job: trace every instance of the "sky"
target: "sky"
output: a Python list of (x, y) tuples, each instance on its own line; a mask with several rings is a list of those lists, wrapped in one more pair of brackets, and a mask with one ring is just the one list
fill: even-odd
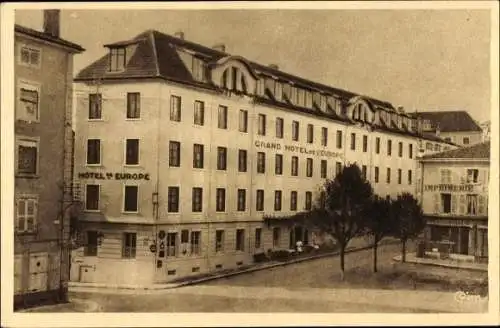
[[(482, 122), (490, 119), (490, 12), (486, 10), (353, 10), (326, 9), (322, 10), (290, 10), (276, 9), (254, 10), (80, 10), (66, 9), (61, 11), (61, 37), (81, 45), (87, 51), (74, 57), (75, 73), (105, 54), (104, 44), (130, 39), (148, 29), (153, 29), (169, 34), (183, 30), (185, 39), (208, 46), (224, 42), (227, 52), (264, 64), (277, 64), (281, 70), (318, 82), (390, 102), (395, 106), (403, 106), (407, 111), (442, 110), (467, 110), (475, 120)], [(43, 14), (41, 10), (16, 10), (15, 22), (41, 31), (43, 24)]]

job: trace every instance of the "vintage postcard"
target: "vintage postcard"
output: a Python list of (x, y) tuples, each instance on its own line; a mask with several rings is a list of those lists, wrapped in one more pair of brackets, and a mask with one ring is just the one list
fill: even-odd
[(499, 324), (498, 123), (498, 2), (331, 2), (172, 2), (2, 4), (2, 95), (1, 138), (2, 170), (2, 325), (9, 327), (290, 325)]

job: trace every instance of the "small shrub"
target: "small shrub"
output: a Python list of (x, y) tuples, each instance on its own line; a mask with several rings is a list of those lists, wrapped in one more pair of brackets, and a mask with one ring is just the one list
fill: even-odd
[(269, 259), (266, 253), (257, 253), (253, 255), (254, 261), (255, 263), (259, 263), (268, 261)]
[(291, 255), (289, 251), (285, 250), (277, 250), (271, 252), (271, 260), (284, 261), (288, 260), (289, 259)]

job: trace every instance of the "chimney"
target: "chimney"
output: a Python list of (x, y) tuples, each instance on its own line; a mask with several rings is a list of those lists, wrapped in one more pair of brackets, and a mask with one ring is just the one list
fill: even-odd
[(182, 40), (184, 40), (184, 32), (180, 31), (176, 31), (178, 32), (175, 32), (174, 36)]
[(275, 70), (279, 70), (279, 66), (276, 64), (269, 64), (268, 67), (271, 68)]
[(60, 33), (60, 10), (58, 9), (51, 9), (49, 10), (44, 10), (44, 33), (45, 33), (54, 37), (59, 37)]
[(404, 107), (402, 106), (398, 106), (397, 109), (398, 112), (400, 113), (404, 113)]
[(225, 45), (221, 43), (219, 44), (217, 44), (212, 47), (213, 49), (221, 52), (225, 52)]

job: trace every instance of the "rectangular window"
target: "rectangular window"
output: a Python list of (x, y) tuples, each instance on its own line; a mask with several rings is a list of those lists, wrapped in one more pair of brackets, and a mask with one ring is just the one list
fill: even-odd
[(179, 211), (179, 187), (168, 187), (168, 212), (171, 213), (178, 213)]
[(307, 158), (306, 161), (306, 176), (308, 177), (312, 177), (313, 175), (313, 159), (311, 158)]
[(100, 145), (100, 139), (88, 139), (87, 142), (87, 164), (90, 165), (97, 165), (101, 164)]
[(224, 212), (225, 210), (226, 197), (225, 190), (224, 188), (217, 188), (216, 191), (216, 211), (219, 212)]
[[(167, 233), (166, 248), (166, 256), (169, 257), (175, 257), (177, 253), (177, 233), (173, 232), (169, 232), (171, 233)], [(187, 243), (187, 240), (183, 240), (181, 241)], [(187, 230), (183, 230), (183, 232), (188, 232)]]
[(200, 255), (201, 253), (201, 246), (200, 248), (201, 241), (200, 243), (201, 237), (201, 232), (199, 231), (192, 231), (191, 234), (191, 242), (190, 240), (191, 248), (191, 254), (194, 255)]
[(368, 136), (364, 135), (363, 136), (363, 152), (367, 152), (368, 150)]
[(379, 167), (376, 166), (374, 169), (374, 179), (375, 183), (378, 183), (379, 181)]
[(387, 155), (390, 156), (391, 156), (392, 152), (392, 140), (388, 140), (387, 143)]
[(355, 133), (351, 133), (351, 150), (355, 150), (356, 148), (356, 135)]
[(228, 110), (227, 106), (219, 105), (218, 112), (218, 128), (221, 129), (227, 129), (227, 118)]
[(389, 168), (387, 168), (386, 178), (386, 182), (389, 183), (391, 182), (391, 169)]
[(292, 156), (291, 161), (291, 175), (294, 176), (298, 176), (298, 157), (296, 156)]
[(217, 147), (217, 170), (226, 170), (227, 164), (227, 148), (225, 147)]
[(257, 155), (257, 173), (265, 173), (265, 153), (263, 152), (258, 152)]
[(400, 142), (398, 144), (398, 155), (399, 157), (403, 157), (403, 144), (404, 143)]
[(278, 175), (282, 175), (283, 171), (283, 155), (280, 154), (276, 154), (275, 159), (275, 174)]
[(90, 185), (86, 185), (86, 194), (85, 209), (91, 211), (97, 211), (99, 210), (100, 190), (100, 186), (98, 185), (94, 185), (88, 184)]
[(467, 169), (467, 183), (478, 183), (478, 178), (479, 170), (477, 169)]
[(275, 193), (274, 210), (277, 211), (281, 211), (281, 207), (282, 194), (281, 190), (276, 190)]
[(122, 245), (122, 258), (127, 258), (131, 259), (136, 257), (136, 233), (125, 233), (123, 234)]
[(202, 212), (202, 203), (203, 199), (202, 194), (202, 188), (198, 187), (194, 187), (192, 190), (192, 212)]
[(305, 194), (305, 210), (311, 210), (312, 208), (312, 192), (308, 191)]
[(111, 48), (110, 51), (110, 63), (109, 70), (112, 71), (120, 71), (124, 70), (126, 62), (126, 49), (123, 47), (119, 47), (117, 48)]
[(468, 145), (469, 143), (469, 138), (468, 137), (464, 137), (463, 139), (463, 143), (464, 145)]
[(367, 167), (366, 165), (362, 165), (362, 175), (363, 179), (367, 179)]
[(340, 174), (342, 170), (342, 163), (340, 162), (336, 162), (336, 175)]
[(216, 234), (215, 249), (216, 252), (223, 252), (224, 250), (224, 230), (216, 230)]
[(443, 213), (451, 213), (451, 194), (446, 194), (442, 193), (441, 196), (441, 209)]
[(255, 247), (256, 249), (261, 248), (262, 242), (261, 243), (262, 237), (262, 229), (260, 228), (256, 228), (255, 231)]
[(17, 118), (27, 121), (39, 121), (39, 88), (27, 84), (23, 84), (19, 90), (19, 114)]
[(452, 181), (451, 174), (451, 170), (447, 169), (441, 169), (440, 171), (441, 183), (444, 184), (450, 184)]
[(89, 117), (88, 115), (89, 120), (98, 120), (102, 119), (102, 96), (99, 92), (95, 94), (89, 94)]
[(336, 133), (336, 145), (337, 149), (341, 149), (342, 147), (342, 132), (341, 130), (337, 130)]
[(284, 124), (283, 118), (278, 118), (280, 117), (276, 118), (276, 138), (283, 138)]
[(246, 190), (244, 189), (238, 189), (238, 197), (237, 210), (240, 211), (245, 211), (246, 209)]
[(181, 244), (185, 244), (189, 243), (189, 230), (185, 229), (184, 229), (182, 230), (181, 231)]
[(402, 170), (400, 169), (398, 169), (398, 184), (401, 184), (402, 182)]
[(321, 178), (326, 178), (327, 176), (327, 160), (321, 160)]
[(204, 103), (205, 102), (196, 100), (194, 103), (194, 124), (197, 125), (203, 126), (204, 124)]
[(264, 211), (264, 190), (260, 189), (256, 191), (256, 211)]
[(38, 140), (18, 139), (17, 142), (17, 174), (30, 175), (36, 175), (38, 172)]
[(376, 137), (375, 144), (375, 150), (376, 154), (379, 154), (380, 152), (380, 137)]
[(138, 212), (138, 186), (125, 186), (124, 193), (124, 212), (132, 212), (134, 213)]
[(247, 151), (245, 150), (239, 149), (238, 154), (238, 171), (241, 172), (247, 172)]
[(171, 97), (170, 104), (170, 121), (174, 121), (179, 122), (181, 121), (181, 97), (172, 95)]
[(477, 215), (478, 213), (478, 195), (472, 194), (468, 194), (466, 195), (467, 213), (469, 215)]
[(140, 93), (136, 92), (132, 93), (127, 93), (127, 119), (136, 119), (140, 118)]
[(413, 144), (409, 144), (409, 158), (412, 159), (413, 157)]
[(314, 128), (312, 124), (308, 124), (307, 127), (307, 142), (309, 143), (313, 143), (314, 139)]
[(17, 207), (16, 224), (16, 232), (33, 232), (36, 230), (37, 216), (37, 211), (38, 199), (35, 197), (20, 197), (16, 203)]
[(273, 230), (273, 247), (275, 248), (280, 246), (281, 229), (278, 227), (274, 227)]
[(297, 191), (291, 191), (290, 204), (290, 210), (292, 211), (296, 211), (297, 209)]
[(86, 241), (84, 249), (84, 256), (97, 256), (98, 250), (98, 232), (96, 231), (87, 231), (86, 234)]
[(138, 165), (139, 163), (139, 139), (126, 139), (126, 160), (125, 164), (128, 165)]
[(194, 144), (193, 149), (193, 168), (203, 168), (204, 166), (204, 146), (200, 144)]
[(174, 141), (170, 141), (169, 144), (169, 166), (172, 167), (179, 167), (180, 165), (180, 142)]
[(235, 247), (236, 251), (244, 251), (245, 247), (245, 230), (243, 229), (237, 229), (236, 232), (236, 243)]
[(240, 110), (239, 113), (239, 132), (247, 133), (248, 131), (248, 111), (246, 110)]
[(408, 170), (408, 184), (410, 184), (411, 186), (412, 182), (412, 170)]
[(266, 115), (262, 114), (258, 114), (258, 134), (262, 136), (265, 136), (266, 134)]
[(20, 47), (20, 62), (25, 65), (36, 67), (40, 67), (40, 63), (41, 51), (42, 50), (38, 49), (24, 45)]
[(328, 129), (326, 127), (322, 127), (322, 134), (321, 141), (321, 145), (326, 147), (328, 142)]
[(297, 121), (293, 121), (292, 124), (292, 140), (294, 141), (298, 141), (299, 139), (299, 122)]

